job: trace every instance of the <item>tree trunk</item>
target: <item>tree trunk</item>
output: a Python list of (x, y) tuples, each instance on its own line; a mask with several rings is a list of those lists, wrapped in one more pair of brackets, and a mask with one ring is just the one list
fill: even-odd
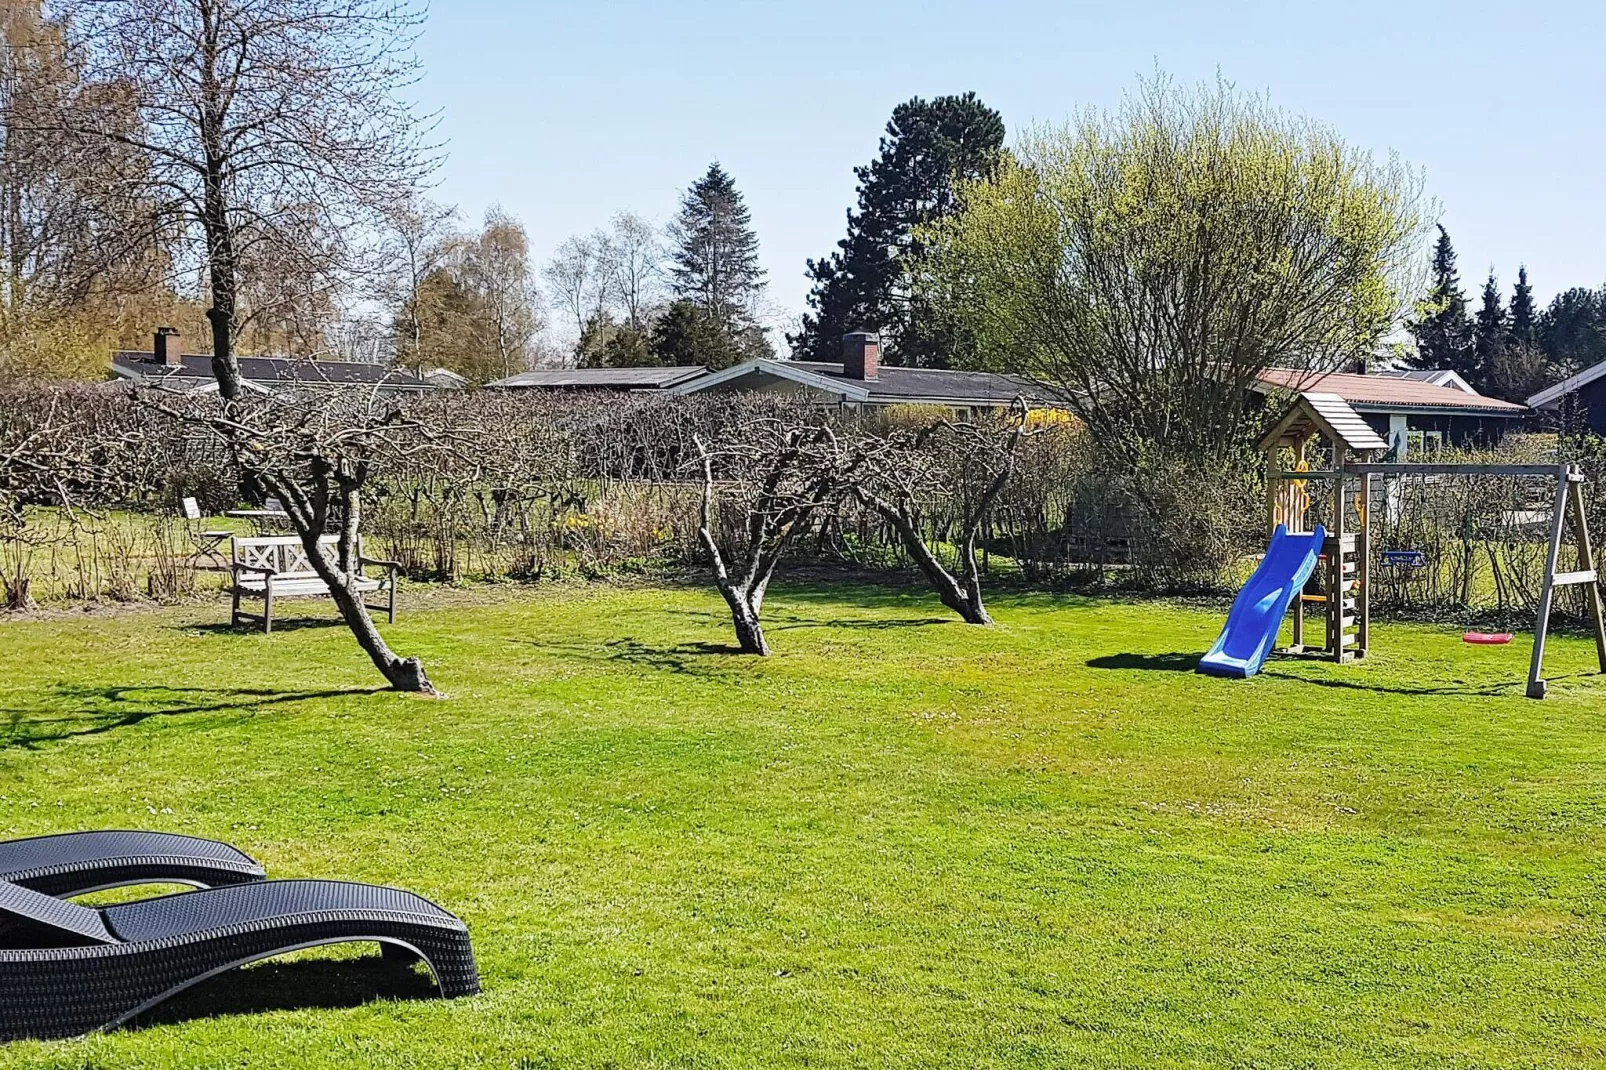
[(975, 533), (967, 532), (961, 548), (961, 561), (967, 563), (963, 584), (952, 575), (933, 554), (908, 511), (878, 498), (871, 498), (871, 504), (893, 527), (908, 552), (945, 605), (969, 624), (984, 626), (994, 623), (984, 605), (974, 554)]
[[(380, 634), (360, 595), (337, 582), (330, 582), (331, 592), (345, 622), (373, 663), (395, 690), (423, 694), (433, 697), (444, 697), (430, 682), (418, 657), (400, 658), (393, 652)], [(325, 570), (314, 564), (321, 574)], [(325, 577), (327, 582), (338, 577)], [(314, 552), (320, 560), (323, 556)]]
[(720, 583), (719, 588), (731, 610), (734, 628), (741, 653), (767, 657), (770, 652), (761, 624), (758, 609), (753, 603), (748, 592), (731, 583)]

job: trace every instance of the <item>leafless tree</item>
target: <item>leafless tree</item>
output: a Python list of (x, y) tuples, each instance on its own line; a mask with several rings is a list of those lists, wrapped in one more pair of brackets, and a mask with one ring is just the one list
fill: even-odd
[(606, 309), (612, 292), (613, 280), (610, 276), (605, 234), (571, 236), (560, 244), (543, 272), (554, 302), (561, 307), (574, 324), (577, 335), (583, 332), (588, 321)]
[[(418, 69), (412, 46), (425, 15), (408, 0), (82, 0), (71, 7), (76, 46), (94, 78), (130, 93), (142, 124), (135, 130), (74, 119), (64, 133), (86, 143), (130, 147), (150, 156), (152, 168), (126, 177), (153, 207), (156, 223), (193, 238), (191, 259), (205, 271), (220, 409), (179, 414), (219, 435), (239, 469), (286, 504), (293, 526), (361, 646), (392, 685), (401, 690), (433, 691), (420, 663), (391, 654), (352, 585), (362, 489), (376, 466), (429, 435), (377, 398), (360, 407), (334, 394), (317, 404), (300, 397), (262, 400), (245, 396), (234, 341), (242, 322), (242, 273), (274, 263), (283, 277), (331, 279), (350, 266), (363, 235), (377, 233), (381, 209), (406, 201), (433, 166), (425, 123), (401, 96)], [(330, 528), (342, 535), (337, 561), (320, 563), (318, 538)]]
[(153, 225), (195, 239), (183, 246), (205, 273), (216, 372), (222, 396), (231, 401), (241, 392), (234, 340), (245, 312), (240, 275), (254, 260), (297, 258), (305, 275), (333, 275), (353, 255), (355, 243), (374, 231), (380, 209), (404, 201), (433, 167), (427, 123), (401, 95), (417, 75), (413, 43), (425, 15), (408, 0), (62, 0), (74, 32), (73, 46), (85, 59), (91, 78), (129, 93), (141, 122), (136, 130), (82, 116), (67, 121), (65, 133), (82, 143), (132, 148), (150, 157), (148, 172), (123, 176), (153, 208)]
[(113, 327), (123, 298), (150, 285), (159, 255), (148, 233), (148, 212), (126, 179), (149, 166), (142, 152), (128, 145), (94, 146), (60, 135), (63, 124), (90, 122), (131, 133), (138, 129), (138, 115), (118, 90), (86, 80), (59, 21), (43, 17), (39, 2), (0, 0), (0, 373), (12, 377), (32, 372), (57, 376), (94, 369), (104, 361), (104, 336)]
[(386, 254), (389, 270), (383, 273), (377, 296), (396, 310), (396, 362), (417, 371), (424, 371), (423, 324), (420, 308), (421, 290), (425, 279), (443, 263), (450, 254), (456, 239), (453, 224), (456, 217), (456, 209), (436, 204), (416, 193), (384, 212), (388, 240)]
[[(993, 622), (984, 604), (977, 548), (988, 514), (1011, 478), (1023, 438), (1028, 434), (1029, 410), (1024, 398), (1016, 402), (1007, 417), (984, 418), (967, 424), (945, 419), (915, 431), (895, 430), (883, 437), (875, 436), (865, 449), (870, 462), (861, 466), (851, 488), (854, 496), (884, 518), (944, 604), (970, 624), (989, 625)], [(927, 542), (921, 516), (941, 503), (950, 503), (957, 529), (955, 554), (958, 577), (951, 572)]]
[(771, 405), (756, 398), (710, 441), (696, 434), (694, 442), (703, 483), (698, 537), (710, 558), (716, 585), (729, 606), (741, 652), (768, 656), (769, 648), (760, 620), (765, 595), (778, 563), (795, 540), (808, 530), (818, 511), (834, 503), (866, 457), (845, 444), (822, 414), (803, 406)]
[[(419, 658), (395, 655), (378, 631), (357, 588), (365, 564), (383, 564), (362, 558), (359, 545), (364, 492), (376, 474), (390, 468), (436, 463), (462, 445), (462, 432), (442, 429), (412, 417), (396, 401), (375, 392), (350, 390), (308, 390), (295, 395), (283, 393), (219, 404), (208, 396), (156, 397), (149, 399), (159, 410), (182, 422), (207, 426), (231, 446), (238, 468), (281, 502), (305, 550), (308, 562), (327, 586), (345, 622), (380, 673), (397, 690), (437, 695)], [(333, 557), (325, 554), (319, 541), (326, 531), (339, 535)]]
[(665, 253), (661, 229), (634, 213), (626, 211), (615, 214), (602, 248), (604, 268), (612, 279), (611, 290), (617, 301), (625, 324), (636, 330), (644, 329), (651, 309), (660, 297)]
[(486, 333), (503, 378), (529, 367), (529, 348), (541, 325), (538, 309), (539, 299), (530, 270), (527, 237), (522, 225), (494, 205), (486, 214), (484, 228), (478, 237), (467, 244), (465, 250), (465, 273), (470, 291), (479, 298), (487, 316)]

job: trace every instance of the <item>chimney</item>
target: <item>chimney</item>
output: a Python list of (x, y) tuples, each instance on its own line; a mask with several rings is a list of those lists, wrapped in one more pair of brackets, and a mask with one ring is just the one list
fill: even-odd
[(154, 356), (157, 364), (167, 367), (180, 367), (183, 363), (182, 349), (179, 330), (171, 327), (159, 327), (155, 333), (154, 342)]
[(855, 332), (843, 336), (843, 365), (845, 377), (863, 381), (874, 381), (878, 379), (879, 361), (879, 336), (873, 332)]

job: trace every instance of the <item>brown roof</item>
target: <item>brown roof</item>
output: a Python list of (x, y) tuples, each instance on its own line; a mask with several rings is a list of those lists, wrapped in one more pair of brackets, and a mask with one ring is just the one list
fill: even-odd
[(1446, 386), (1439, 386), (1417, 380), (1343, 373), (1317, 373), (1293, 369), (1273, 368), (1261, 372), (1258, 377), (1262, 386), (1297, 392), (1315, 391), (1335, 395), (1359, 411), (1441, 411), (1505, 417), (1519, 416), (1527, 411), (1523, 406)]

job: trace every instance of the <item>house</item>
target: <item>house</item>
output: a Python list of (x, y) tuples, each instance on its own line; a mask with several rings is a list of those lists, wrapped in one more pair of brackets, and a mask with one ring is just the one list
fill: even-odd
[(1413, 450), (1431, 451), (1441, 446), (1489, 448), (1499, 445), (1508, 431), (1517, 429), (1522, 418), (1530, 414), (1527, 407), (1478, 394), (1451, 372), (1440, 381), (1417, 376), (1320, 373), (1294, 369), (1273, 368), (1261, 372), (1253, 389), (1264, 397), (1313, 392), (1337, 396), (1387, 442), (1397, 458), (1402, 460)]
[(905, 405), (940, 405), (957, 410), (960, 414), (1005, 408), (1021, 397), (1041, 397), (1045, 388), (1021, 377), (987, 372), (880, 366), (878, 334), (859, 332), (844, 337), (844, 360), (840, 363), (812, 362), (758, 359), (689, 380), (670, 389), (675, 395), (748, 391), (794, 393), (815, 396), (824, 403), (847, 407)]
[[(434, 384), (416, 376), (381, 365), (354, 362), (243, 356), (238, 358), (244, 388), (260, 393), (345, 387), (370, 388), (386, 394), (426, 392), (438, 389)], [(112, 355), (111, 373), (116, 378), (137, 384), (183, 392), (208, 392), (217, 388), (211, 355), (182, 354), (179, 332), (165, 327), (156, 332), (153, 351), (116, 351)]]
[(705, 375), (707, 370), (702, 366), (676, 367), (598, 368), (540, 369), (520, 373), (486, 384), (490, 389), (579, 391), (594, 392), (649, 392), (666, 390)]
[(1601, 362), (1528, 398), (1526, 403), (1534, 410), (1559, 417), (1569, 428), (1586, 429), (1596, 435), (1606, 435), (1606, 362)]

